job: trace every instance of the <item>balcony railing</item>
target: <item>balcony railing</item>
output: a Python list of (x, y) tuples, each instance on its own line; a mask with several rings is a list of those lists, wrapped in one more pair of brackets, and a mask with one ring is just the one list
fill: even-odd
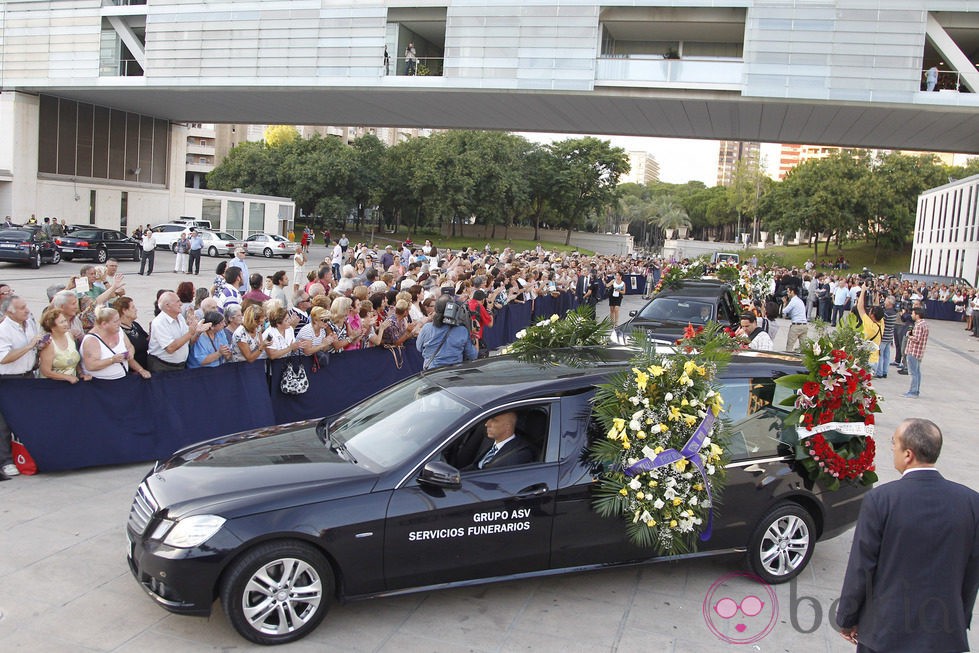
[(114, 77), (143, 76), (144, 72), (142, 68), (135, 59), (120, 59), (122, 60), (109, 61), (103, 60), (100, 65), (100, 76), (105, 77)]
[(931, 84), (928, 79), (928, 70), (923, 70), (922, 75), (921, 91), (955, 92), (970, 93), (969, 89), (962, 83), (961, 74), (957, 71), (938, 71), (933, 88), (929, 88)]
[(443, 70), (444, 58), (440, 57), (423, 57), (419, 56), (414, 64), (403, 57), (391, 58), (386, 58), (384, 62), (384, 75), (409, 76), (443, 76)]
[(613, 56), (605, 55), (597, 59), (595, 78), (596, 84), (601, 84), (658, 87), (694, 87), (727, 90), (740, 90), (743, 84), (744, 63), (741, 59), (719, 58), (701, 58), (665, 59), (657, 55), (641, 55)]

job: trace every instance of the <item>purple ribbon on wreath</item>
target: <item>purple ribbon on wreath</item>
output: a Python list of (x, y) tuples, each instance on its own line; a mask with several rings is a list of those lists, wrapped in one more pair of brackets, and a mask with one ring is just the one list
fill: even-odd
[(704, 468), (703, 460), (699, 452), (715, 421), (715, 414), (708, 409), (707, 415), (699, 425), (680, 451), (672, 448), (659, 453), (652, 459), (647, 457), (626, 468), (625, 473), (630, 477), (678, 462), (683, 459), (688, 459), (696, 466), (702, 477), (711, 504), (709, 509), (707, 526), (700, 535), (700, 541), (707, 541), (712, 535), (712, 523), (713, 501), (710, 483)]

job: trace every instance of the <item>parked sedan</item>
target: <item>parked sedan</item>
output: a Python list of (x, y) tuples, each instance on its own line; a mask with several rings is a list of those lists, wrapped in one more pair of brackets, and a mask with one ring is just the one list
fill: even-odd
[(261, 255), (267, 258), (271, 258), (275, 256), (280, 256), (287, 258), (295, 254), (295, 244), (284, 237), (279, 235), (262, 233), (264, 234), (254, 234), (245, 238), (245, 243), (249, 254), (257, 255)]
[(54, 264), (61, 262), (62, 255), (57, 245), (50, 237), (46, 236), (39, 226), (30, 225), (11, 229), (0, 230), (0, 261), (6, 261), (20, 263), (26, 263), (33, 269), (38, 269), (44, 262)]
[(101, 264), (106, 262), (110, 258), (138, 261), (140, 245), (136, 240), (119, 231), (89, 226), (83, 226), (72, 229), (70, 234), (56, 237), (55, 242), (61, 249), (62, 256), (67, 262), (76, 259), (92, 259)]
[[(355, 599), (658, 560), (654, 551), (633, 545), (621, 519), (603, 518), (592, 509), (595, 470), (583, 452), (606, 432), (591, 414), (595, 385), (628, 368), (633, 350), (612, 347), (568, 352), (578, 364), (557, 355), (539, 363), (503, 356), (428, 372), (391, 387), (333, 418), (295, 423), (228, 436), (192, 446), (157, 464), (138, 487), (128, 522), (128, 563), (137, 581), (163, 608), (177, 613), (207, 615), (218, 597), (231, 624), (244, 638), (266, 645), (298, 640), (319, 625), (333, 599)], [(770, 583), (789, 581), (809, 563), (817, 540), (835, 537), (854, 524), (866, 487), (848, 485), (830, 493), (801, 473), (791, 448), (779, 439), (785, 414), (774, 377), (800, 369), (798, 357), (752, 352), (737, 355), (720, 378), (730, 433), (726, 490), (711, 536), (696, 555), (746, 553), (751, 570)], [(487, 436), (486, 421), (505, 412), (518, 413), (516, 429), (533, 453), (520, 465), (476, 469)]]
[(203, 252), (211, 257), (226, 256), (233, 257), (236, 248), (243, 246), (244, 242), (225, 232), (205, 230), (200, 230), (203, 240)]

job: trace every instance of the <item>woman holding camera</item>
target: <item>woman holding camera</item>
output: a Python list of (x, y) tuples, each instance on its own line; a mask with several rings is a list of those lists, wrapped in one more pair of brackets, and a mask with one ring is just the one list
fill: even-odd
[[(40, 325), (47, 333), (51, 346), (41, 347), (39, 351), (39, 361), (40, 377), (66, 381), (73, 384), (80, 379), (87, 380), (92, 378), (85, 374), (79, 374), (81, 357), (77, 350), (75, 342), (69, 333), (70, 325), (68, 319), (60, 309), (52, 308), (44, 311), (41, 318)], [(42, 336), (41, 343), (46, 338)]]
[(103, 307), (95, 310), (95, 325), (82, 341), (81, 349), (83, 373), (97, 379), (117, 379), (125, 377), (132, 369), (144, 378), (150, 378), (150, 372), (133, 359), (134, 348), (122, 332), (119, 313), (115, 309)]

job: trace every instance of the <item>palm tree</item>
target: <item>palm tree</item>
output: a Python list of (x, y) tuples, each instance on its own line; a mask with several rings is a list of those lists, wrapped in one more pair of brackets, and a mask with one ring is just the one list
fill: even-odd
[(669, 198), (665, 198), (655, 207), (655, 211), (651, 217), (651, 221), (665, 232), (674, 229), (685, 229), (690, 227), (692, 223), (686, 211), (682, 206), (675, 203)]

